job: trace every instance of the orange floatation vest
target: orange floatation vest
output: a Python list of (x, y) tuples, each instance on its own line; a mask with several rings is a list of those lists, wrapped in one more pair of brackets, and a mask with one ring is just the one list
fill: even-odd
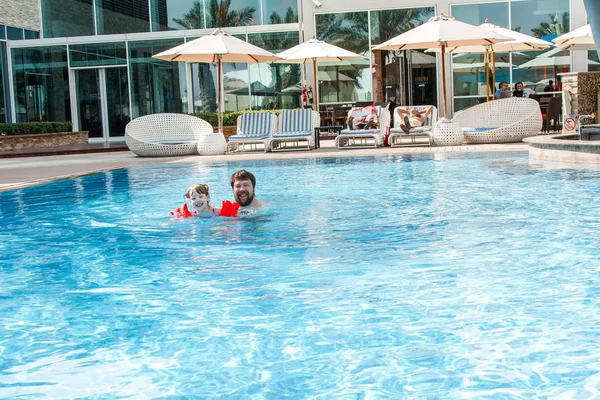
[(232, 202), (225, 199), (222, 203), (222, 207), (219, 216), (224, 217), (236, 217), (238, 211), (240, 207), (240, 204), (236, 202)]
[[(219, 216), (222, 217), (237, 217), (237, 213), (240, 207), (239, 203), (226, 200), (222, 201), (222, 207)], [(183, 205), (170, 212), (170, 214), (178, 218), (187, 218), (192, 217), (195, 215), (189, 211), (187, 203), (184, 203)]]

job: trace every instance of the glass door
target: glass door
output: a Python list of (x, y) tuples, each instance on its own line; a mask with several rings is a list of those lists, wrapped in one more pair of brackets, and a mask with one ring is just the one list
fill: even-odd
[(75, 71), (76, 75), (76, 82), (78, 105), (78, 112), (79, 130), (84, 131), (88, 131), (88, 138), (93, 139), (104, 138), (100, 88), (100, 69), (83, 69)]
[(82, 69), (75, 70), (76, 92), (79, 129), (89, 132), (88, 136), (92, 142), (101, 142), (123, 138), (126, 124), (130, 121), (128, 84), (126, 67), (114, 67), (116, 68)]

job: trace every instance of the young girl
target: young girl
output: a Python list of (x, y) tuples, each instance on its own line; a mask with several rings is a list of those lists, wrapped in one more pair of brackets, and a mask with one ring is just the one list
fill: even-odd
[(190, 212), (187, 206), (187, 202), (182, 206), (171, 212), (171, 214), (179, 218), (183, 218), (195, 216), (207, 218), (220, 215), (221, 209), (210, 205), (209, 187), (205, 184), (194, 184), (188, 188), (184, 196), (185, 198), (189, 199), (194, 212)]

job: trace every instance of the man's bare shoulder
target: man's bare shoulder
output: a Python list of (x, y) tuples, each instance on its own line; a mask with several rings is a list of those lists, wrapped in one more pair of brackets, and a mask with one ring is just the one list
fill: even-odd
[(251, 204), (250, 206), (255, 207), (267, 207), (270, 206), (266, 203), (256, 199), (254, 199)]

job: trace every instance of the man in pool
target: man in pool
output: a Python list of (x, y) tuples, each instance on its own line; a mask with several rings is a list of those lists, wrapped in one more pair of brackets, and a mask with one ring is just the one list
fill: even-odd
[(243, 208), (247, 207), (250, 208), (268, 207), (266, 203), (262, 202), (255, 198), (255, 190), (256, 180), (253, 174), (245, 170), (238, 170), (232, 174), (230, 181), (235, 201)]

